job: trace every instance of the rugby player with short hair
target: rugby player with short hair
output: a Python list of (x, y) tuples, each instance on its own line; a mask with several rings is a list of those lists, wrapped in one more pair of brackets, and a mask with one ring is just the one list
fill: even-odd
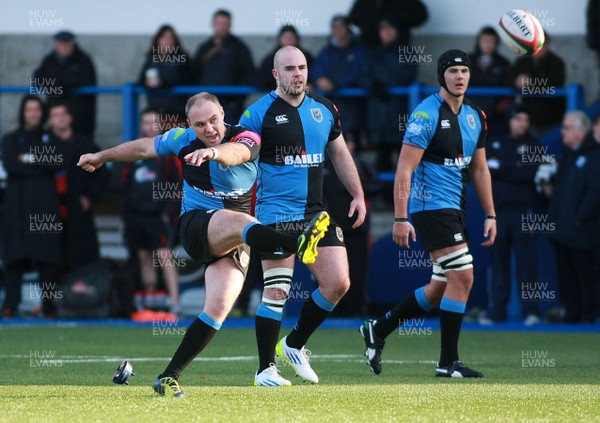
[[(258, 133), (262, 139), (257, 186), (256, 216), (262, 222), (282, 232), (297, 235), (309, 220), (326, 209), (323, 197), (323, 173), (325, 153), (329, 155), (339, 177), (353, 199), (349, 208), (348, 217), (356, 215), (354, 229), (363, 223), (366, 213), (363, 190), (354, 161), (345, 144), (338, 111), (330, 100), (306, 91), (308, 69), (305, 55), (296, 47), (284, 46), (275, 53), (273, 74), (277, 87), (247, 108), (240, 119), (240, 124)], [(289, 334), (277, 343), (284, 305), (290, 293), (294, 264), (294, 254), (289, 252), (261, 253), (264, 276), (264, 288), (262, 300), (256, 313), (256, 332), (259, 354), (259, 368), (255, 376), (255, 385), (274, 386), (290, 385), (289, 381), (280, 376), (275, 366), (275, 351), (305, 380), (316, 384), (319, 379), (310, 365), (305, 345), (312, 334), (328, 316), (347, 291), (350, 283), (347, 253), (343, 241), (343, 231), (332, 221), (330, 227), (319, 244), (319, 261), (307, 266), (317, 280), (318, 286), (304, 304), (297, 322)]]
[(484, 147), (487, 128), (484, 113), (464, 96), (469, 84), (471, 64), (467, 54), (459, 50), (448, 50), (439, 57), (437, 67), (438, 81), (441, 87), (439, 93), (430, 96), (420, 103), (410, 116), (397, 168), (394, 186), (395, 221), (393, 227), (393, 240), (402, 247), (410, 248), (409, 241), (416, 241), (415, 228), (425, 250), (429, 252), (433, 266), (433, 274), (430, 282), (410, 294), (395, 308), (379, 318), (366, 320), (359, 329), (366, 345), (365, 355), (372, 371), (378, 375), (381, 371), (381, 355), (386, 337), (407, 320), (423, 315), (435, 307), (439, 307), (441, 339), (441, 354), (434, 374), (441, 377), (483, 377), (482, 373), (465, 366), (458, 356), (458, 341), (466, 305), (473, 282), (473, 258), (469, 252), (465, 214), (467, 181), (470, 177), (486, 216), (483, 227), (483, 246), (492, 246), (496, 235), (496, 216), (492, 197), (491, 180)]
[(186, 105), (188, 128), (175, 128), (154, 138), (140, 138), (97, 153), (81, 155), (78, 165), (88, 172), (93, 172), (105, 162), (116, 161), (130, 161), (161, 156), (177, 156), (183, 165), (183, 197), (179, 222), (179, 231), (182, 244), (191, 258), (206, 265), (205, 276), (206, 297), (203, 310), (188, 329), (177, 351), (166, 368), (152, 386), (158, 394), (179, 397), (184, 396), (177, 380), (185, 368), (209, 343), (221, 326), (232, 307), (242, 288), (249, 261), (249, 247), (262, 251), (285, 251), (299, 256), (306, 263), (315, 262), (316, 246), (326, 228), (320, 224), (328, 217), (327, 213), (317, 213), (304, 232), (298, 235), (281, 234), (261, 224), (249, 214), (252, 192), (257, 173), (257, 159), (261, 143), (259, 135), (240, 126), (230, 126), (224, 122), (224, 111), (215, 95), (204, 92), (191, 96)]

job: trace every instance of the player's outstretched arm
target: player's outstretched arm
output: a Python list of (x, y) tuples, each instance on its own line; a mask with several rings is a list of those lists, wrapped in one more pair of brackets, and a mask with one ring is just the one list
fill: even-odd
[(198, 149), (184, 156), (184, 161), (189, 164), (199, 166), (206, 161), (211, 160), (227, 166), (234, 166), (251, 160), (252, 156), (251, 151), (244, 145), (230, 142), (232, 143), (226, 143), (213, 147)]
[(357, 218), (352, 227), (357, 228), (364, 222), (366, 215), (366, 206), (364, 198), (364, 194), (358, 172), (353, 158), (346, 145), (343, 135), (341, 135), (334, 140), (329, 142), (327, 146), (327, 150), (331, 159), (337, 174), (340, 180), (353, 198), (349, 208), (348, 216), (350, 217), (357, 213)]
[[(395, 218), (408, 219), (408, 203), (410, 195), (412, 173), (421, 160), (424, 150), (405, 143), (401, 150), (394, 181), (394, 214)], [(410, 248), (409, 241), (416, 242), (416, 234), (414, 228), (410, 222), (407, 220), (402, 222), (395, 221), (393, 225), (393, 241), (401, 247)]]
[(485, 148), (477, 148), (470, 166), (471, 179), (476, 192), (486, 216), (493, 216), (494, 218), (486, 218), (484, 222), (484, 229), (483, 236), (487, 239), (480, 244), (483, 246), (490, 246), (494, 243), (496, 235), (496, 223), (495, 218), (496, 214), (493, 202), (492, 192), (491, 177), (487, 163)]
[(128, 162), (143, 159), (152, 158), (157, 156), (154, 146), (154, 138), (141, 138), (132, 141), (126, 142), (114, 147), (94, 153), (85, 154), (81, 156), (77, 165), (87, 171), (92, 172), (103, 165), (105, 162), (122, 161)]

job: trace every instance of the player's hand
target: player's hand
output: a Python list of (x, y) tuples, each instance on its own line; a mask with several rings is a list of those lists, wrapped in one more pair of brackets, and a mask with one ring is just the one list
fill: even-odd
[(409, 241), (411, 240), (416, 243), (416, 234), (413, 225), (409, 222), (395, 222), (393, 226), (393, 241), (401, 247), (410, 248)]
[(356, 212), (357, 217), (352, 227), (353, 229), (357, 228), (362, 225), (365, 219), (366, 215), (366, 206), (364, 198), (354, 198), (350, 204), (349, 210), (348, 217), (352, 217)]
[(81, 156), (77, 165), (87, 172), (93, 172), (97, 169), (101, 167), (104, 163), (101, 159), (98, 153), (89, 153)]
[(488, 247), (494, 244), (497, 231), (496, 224), (496, 220), (492, 219), (487, 219), (487, 217), (484, 221), (484, 230), (483, 234), (486, 239), (485, 241), (481, 243), (481, 246)]
[(202, 149), (198, 149), (184, 156), (184, 160), (187, 164), (195, 166), (201, 166), (204, 162), (212, 159), (214, 155), (213, 151), (209, 149), (204, 148)]

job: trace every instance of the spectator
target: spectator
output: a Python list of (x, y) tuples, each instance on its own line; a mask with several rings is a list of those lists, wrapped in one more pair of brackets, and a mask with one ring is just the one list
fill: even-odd
[(600, 148), (594, 141), (593, 136), (589, 133), (591, 125), (586, 113), (575, 111), (566, 114), (564, 118), (561, 131), (566, 151), (560, 161), (552, 190), (549, 220), (556, 225), (555, 232), (552, 236), (556, 252), (558, 285), (561, 302), (565, 309), (564, 320), (569, 323), (594, 323), (597, 312), (594, 266), (594, 251), (600, 235)]
[[(327, 202), (330, 214), (333, 219), (342, 229), (348, 257), (350, 276), (350, 289), (338, 304), (334, 312), (336, 316), (344, 317), (359, 316), (364, 316), (366, 312), (367, 274), (369, 251), (369, 233), (370, 221), (368, 212), (363, 225), (353, 230), (353, 218), (348, 217), (348, 211), (352, 198), (336, 174), (332, 162), (327, 155), (324, 170), (323, 195)], [(346, 138), (346, 144), (355, 162), (365, 194), (368, 197), (378, 192), (381, 184), (375, 171), (355, 153), (355, 144), (350, 138)]]
[[(161, 267), (162, 276), (170, 297), (171, 312), (177, 314), (179, 304), (179, 291), (176, 261), (172, 248), (174, 233), (173, 218), (177, 216), (180, 207), (181, 179), (181, 170), (178, 162), (171, 158), (158, 157), (129, 163), (124, 167), (122, 175), (122, 184), (124, 203), (125, 238), (130, 252), (130, 259), (139, 261), (140, 277), (145, 291), (156, 291), (159, 280), (156, 267)], [(141, 131), (143, 137), (156, 137), (163, 132), (159, 123), (159, 111), (147, 108), (141, 115)], [(152, 297), (147, 295), (145, 307), (155, 307), (155, 304), (150, 304)]]
[[(255, 70), (252, 57), (249, 48), (241, 39), (231, 34), (231, 12), (221, 9), (215, 12), (212, 19), (213, 35), (207, 41), (200, 45), (195, 55), (194, 69), (196, 76), (195, 78), (198, 84), (208, 86), (237, 85), (251, 85)], [(224, 108), (226, 120), (237, 121), (242, 113), (245, 96), (234, 96), (218, 95)]]
[(64, 156), (61, 143), (53, 135), (44, 133), (43, 126), (46, 116), (45, 106), (39, 97), (27, 96), (21, 101), (18, 129), (6, 135), (3, 140), (2, 147), (4, 165), (8, 174), (7, 187), (4, 201), (6, 205), (3, 216), (3, 232), (5, 276), (5, 296), (2, 313), (4, 317), (14, 317), (21, 300), (21, 285), (24, 273), (32, 269), (37, 270), (39, 279), (37, 286), (41, 289), (42, 311), (47, 318), (55, 316), (56, 271), (61, 259), (60, 246), (62, 227), (59, 216), (58, 196), (55, 185), (55, 172), (63, 166)]
[[(598, 63), (600, 66), (600, 0), (588, 0), (587, 14), (586, 25), (587, 23), (586, 39), (588, 47), (592, 50), (596, 51)], [(598, 72), (598, 66), (595, 71)], [(600, 81), (599, 77), (596, 81)]]
[[(481, 29), (477, 36), (475, 46), (474, 52), (469, 55), (473, 68), (471, 75), (470, 86), (475, 87), (497, 87), (505, 85), (506, 75), (510, 67), (510, 63), (506, 58), (499, 54), (497, 50), (499, 45), (499, 35), (493, 27), (487, 26)], [(501, 98), (495, 97), (488, 97), (478, 96), (477, 103), (486, 114), (487, 120), (490, 128), (503, 128), (502, 119), (507, 112), (501, 106), (507, 102), (501, 102)]]
[(383, 17), (390, 17), (395, 19), (399, 22), (398, 35), (399, 44), (406, 45), (411, 42), (411, 36), (410, 32), (411, 28), (422, 24), (427, 20), (428, 16), (427, 8), (421, 0), (355, 0), (349, 13), (349, 22), (360, 28), (362, 41), (370, 47), (376, 47), (379, 43), (378, 24)]
[[(523, 222), (526, 216), (531, 216), (536, 212), (537, 206), (536, 199), (537, 195), (534, 179), (539, 161), (542, 156), (540, 142), (530, 134), (530, 111), (520, 106), (512, 109), (508, 123), (508, 132), (486, 143), (486, 155), (492, 179), (493, 196), (498, 220), (498, 229), (495, 242), (491, 249), (491, 275), (488, 281), (488, 305), (487, 316), (479, 321), (484, 324), (507, 321), (507, 308), (510, 297), (513, 275), (511, 262), (514, 253), (516, 268), (515, 278), (519, 286), (537, 281), (537, 239), (536, 232), (532, 230), (523, 231)], [(522, 313), (526, 326), (540, 323), (540, 312), (535, 301), (522, 301)]]
[(81, 86), (96, 86), (96, 72), (91, 59), (85, 52), (81, 50), (76, 42), (74, 34), (68, 31), (60, 31), (54, 35), (54, 50), (44, 58), (39, 68), (35, 70), (32, 85), (35, 85), (38, 93), (48, 95), (48, 103), (61, 102), (66, 102), (73, 115), (73, 124), (75, 132), (82, 133), (92, 140), (96, 122), (96, 97), (92, 95), (74, 95), (73, 90)]
[(187, 99), (186, 95), (170, 95), (154, 90), (167, 89), (179, 85), (187, 85), (193, 82), (192, 77), (191, 58), (181, 45), (180, 39), (171, 25), (162, 25), (154, 36), (138, 79), (138, 84), (150, 90), (147, 94), (148, 106), (166, 113), (177, 116), (173, 121), (179, 121), (179, 115), (183, 115)]
[(71, 271), (99, 259), (99, 247), (92, 206), (99, 199), (107, 185), (110, 176), (107, 169), (102, 169), (92, 174), (83, 172), (76, 166), (81, 155), (99, 150), (96, 144), (83, 135), (75, 132), (72, 127), (72, 115), (66, 103), (55, 103), (49, 107), (49, 116), (48, 123), (51, 133), (58, 139), (62, 141), (65, 155), (65, 169), (56, 173), (56, 189), (59, 196), (60, 216), (64, 223), (63, 240), (63, 257), (65, 265), (64, 271)]
[(565, 98), (554, 98), (554, 89), (563, 87), (565, 83), (565, 65), (563, 60), (552, 51), (550, 36), (546, 32), (546, 38), (544, 46), (537, 55), (519, 57), (509, 73), (509, 84), (519, 91), (520, 97), (519, 101), (531, 111), (531, 125), (540, 136), (552, 126), (560, 123), (565, 111)]
[(402, 131), (402, 116), (406, 116), (407, 110), (407, 102), (405, 96), (392, 96), (388, 93), (388, 89), (393, 86), (406, 86), (415, 81), (417, 73), (417, 66), (406, 62), (399, 62), (399, 22), (394, 18), (383, 18), (379, 24), (379, 33), (380, 43), (377, 47), (369, 49), (365, 67), (366, 71), (363, 77), (363, 85), (370, 94), (367, 101), (367, 119), (369, 142), (377, 147), (377, 171), (382, 172), (390, 172), (394, 170), (393, 162), (397, 161), (392, 154), (393, 149), (400, 150), (403, 136)]
[(313, 58), (311, 54), (306, 50), (300, 47), (300, 37), (296, 28), (292, 25), (286, 25), (281, 27), (278, 35), (277, 44), (262, 60), (256, 74), (254, 84), (257, 87), (268, 91), (275, 89), (275, 80), (272, 73), (274, 66), (274, 57), (277, 50), (284, 46), (292, 45), (298, 48), (302, 51), (306, 58), (309, 69), (312, 69)]
[[(346, 88), (359, 87), (361, 73), (365, 65), (366, 51), (364, 44), (355, 37), (350, 28), (347, 18), (341, 15), (335, 15), (331, 21), (331, 37), (327, 46), (322, 49), (315, 61), (313, 72), (313, 80), (316, 88), (326, 92)], [(331, 95), (327, 97), (334, 102), (339, 110), (346, 131), (353, 139), (357, 145), (359, 151), (361, 137), (360, 133), (365, 123), (364, 114), (365, 102), (363, 98), (342, 97)]]

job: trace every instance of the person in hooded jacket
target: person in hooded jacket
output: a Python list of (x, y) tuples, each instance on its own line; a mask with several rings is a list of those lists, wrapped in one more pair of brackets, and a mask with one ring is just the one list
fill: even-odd
[(46, 317), (53, 317), (55, 313), (55, 300), (59, 299), (57, 292), (56, 270), (61, 260), (61, 238), (63, 227), (59, 214), (59, 202), (55, 184), (55, 173), (65, 166), (65, 157), (62, 144), (55, 136), (44, 132), (43, 125), (46, 119), (46, 108), (40, 97), (29, 95), (22, 99), (19, 115), (19, 128), (4, 137), (2, 144), (2, 154), (8, 177), (4, 201), (3, 226), (3, 258), (5, 269), (5, 297), (2, 311), (3, 317), (14, 317), (21, 302), (21, 287), (23, 276), (27, 271), (36, 270), (39, 276), (29, 289), (31, 299), (41, 299), (43, 312)]

